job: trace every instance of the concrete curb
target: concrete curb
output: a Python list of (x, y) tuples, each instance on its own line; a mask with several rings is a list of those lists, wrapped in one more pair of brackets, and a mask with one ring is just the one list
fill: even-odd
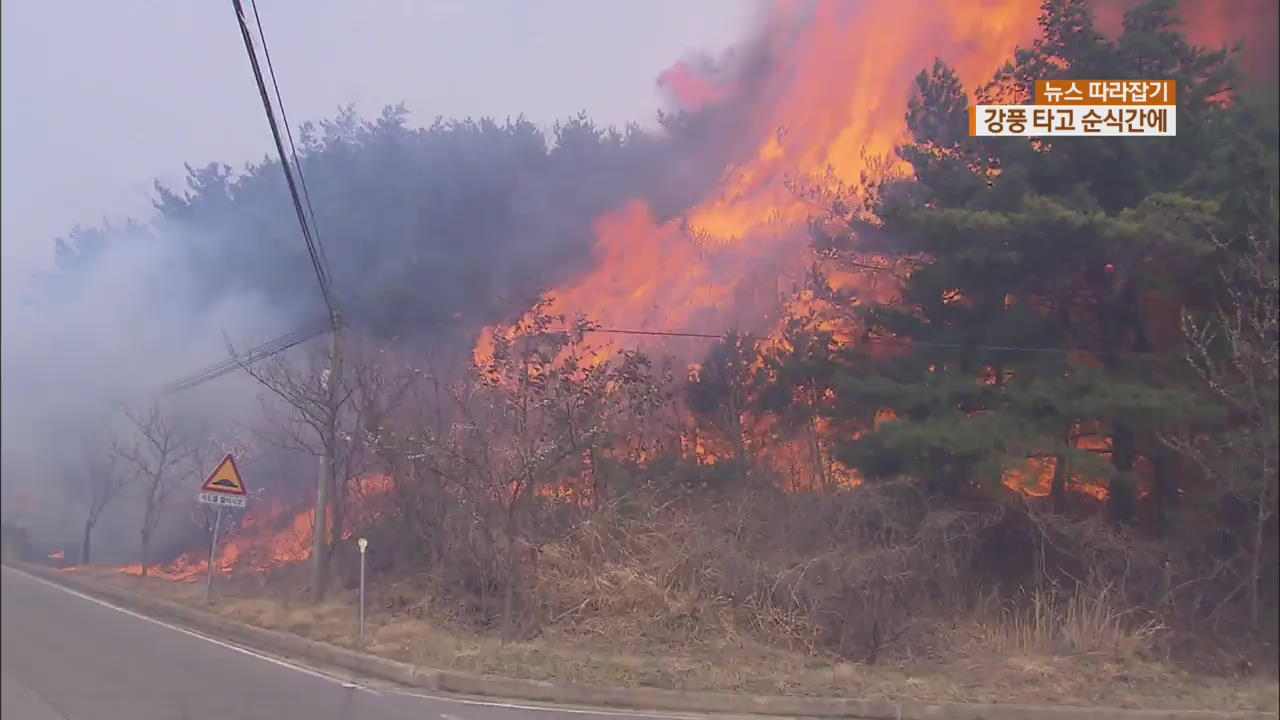
[(1276, 720), (1277, 714), (1243, 711), (1141, 710), (1089, 707), (901, 702), (822, 697), (774, 696), (635, 688), (592, 687), (434, 669), (383, 658), (291, 634), (235, 622), (195, 608), (134, 593), (67, 572), (28, 563), (12, 563), (14, 568), (159, 619), (177, 622), (193, 630), (278, 655), (334, 666), (362, 675), (430, 691), (575, 705), (683, 712), (853, 718), (879, 720)]

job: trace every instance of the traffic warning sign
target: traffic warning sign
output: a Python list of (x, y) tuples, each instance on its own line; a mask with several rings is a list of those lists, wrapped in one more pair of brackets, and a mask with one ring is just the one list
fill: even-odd
[(247, 492), (245, 485), (232, 455), (228, 453), (203, 483), (200, 489), (201, 493), (213, 493), (236, 496), (245, 496)]

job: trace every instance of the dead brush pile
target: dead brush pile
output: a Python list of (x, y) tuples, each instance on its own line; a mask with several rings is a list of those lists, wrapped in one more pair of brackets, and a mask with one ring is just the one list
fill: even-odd
[(924, 619), (950, 611), (974, 593), (974, 561), (986, 531), (998, 523), (1003, 512), (999, 506), (964, 509), (935, 509), (910, 484), (887, 484), (828, 495), (755, 490), (716, 500), (652, 497), (598, 512), (563, 540), (543, 545), (534, 579), (543, 626), (559, 626), (566, 631), (673, 644), (739, 644), (749, 640), (827, 656), (873, 662)]

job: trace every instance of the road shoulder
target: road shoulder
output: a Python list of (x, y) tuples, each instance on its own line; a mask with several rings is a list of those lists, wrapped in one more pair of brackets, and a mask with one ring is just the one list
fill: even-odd
[(429, 693), (632, 710), (671, 712), (912, 720), (1021, 720), (1028, 717), (1054, 720), (1234, 720), (1276, 718), (1277, 714), (1242, 711), (1182, 710), (1141, 710), (1060, 706), (996, 705), (878, 701), (849, 698), (772, 696), (634, 688), (591, 687), (467, 673), (423, 667), (376, 656), (287, 633), (238, 623), (191, 607), (135, 593), (70, 573), (24, 563), (12, 568), (132, 612), (179, 626), (204, 636), (264, 652), (291, 664), (381, 681)]

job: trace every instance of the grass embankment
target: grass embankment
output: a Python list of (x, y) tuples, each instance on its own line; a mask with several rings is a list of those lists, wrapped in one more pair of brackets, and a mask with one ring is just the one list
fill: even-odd
[[(1080, 600), (1075, 606), (1011, 617), (996, 614), (963, 619), (918, 634), (922, 642), (899, 643), (907, 649), (874, 665), (838, 661), (763, 645), (728, 627), (714, 640), (684, 643), (654, 642), (636, 634), (633, 622), (595, 623), (587, 627), (547, 627), (536, 639), (502, 644), (497, 638), (448, 628), (425, 618), (421, 607), (410, 599), (422, 592), (406, 584), (376, 584), (371, 587), (367, 613), (368, 652), (433, 667), (558, 682), (614, 686), (952, 702), (1039, 703), (1147, 708), (1277, 710), (1278, 683), (1274, 674), (1243, 674), (1232, 677), (1194, 672), (1169, 661), (1143, 656), (1144, 630), (1125, 630), (1099, 607)], [(337, 592), (319, 606), (304, 602), (285, 580), (268, 586), (253, 579), (219, 578), (211, 611), (230, 619), (349, 647), (356, 647), (355, 592)], [(203, 608), (203, 584), (142, 578), (100, 570), (78, 571), (81, 577)]]

